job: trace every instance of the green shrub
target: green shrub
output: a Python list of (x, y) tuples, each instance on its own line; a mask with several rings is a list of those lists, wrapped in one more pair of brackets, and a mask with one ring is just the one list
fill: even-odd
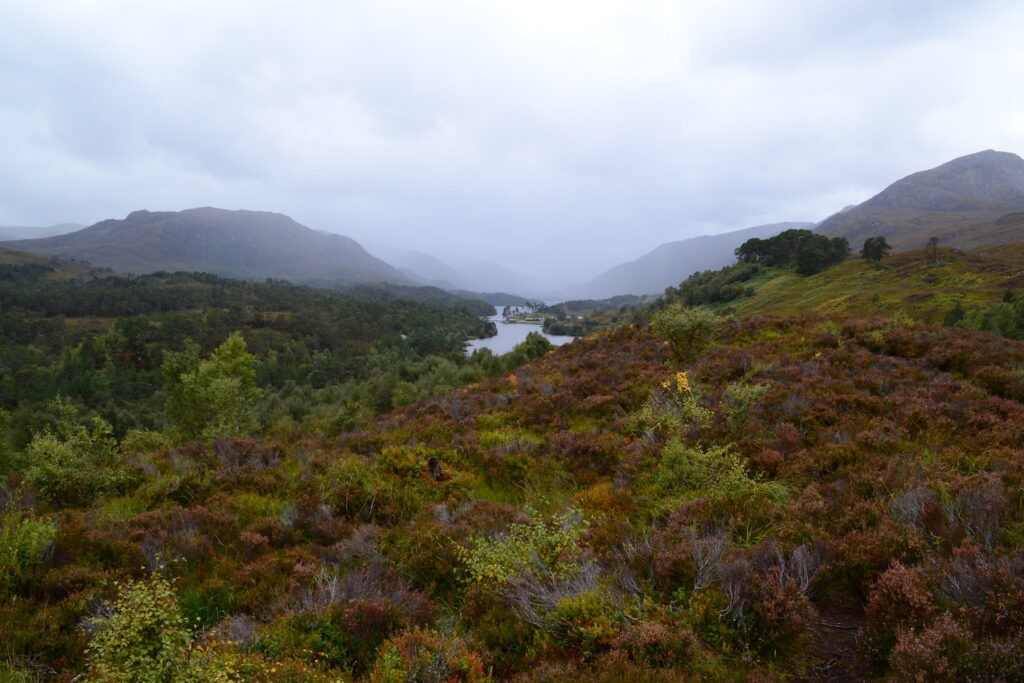
[(26, 450), (25, 481), (43, 497), (58, 506), (72, 506), (89, 504), (97, 498), (123, 488), (130, 480), (130, 476), (120, 457), (111, 425), (100, 418), (93, 418), (89, 427), (80, 423), (76, 409), (64, 399), (59, 397), (53, 403), (59, 418), (56, 429), (47, 428), (33, 437)]
[(124, 586), (114, 604), (112, 616), (97, 619), (92, 623), (98, 630), (87, 647), (88, 662), (93, 669), (91, 679), (104, 683), (224, 683), (241, 680), (232, 653), (213, 644), (193, 642), (187, 623), (180, 610), (171, 583), (162, 577), (155, 577), (147, 581), (132, 582)]
[(115, 602), (113, 615), (96, 621), (99, 630), (87, 647), (88, 659), (95, 672), (95, 680), (107, 683), (163, 683), (176, 680), (175, 673), (187, 659), (191, 638), (179, 609), (171, 584), (165, 579), (157, 577), (148, 581), (127, 584)]
[(389, 446), (384, 448), (374, 463), (377, 470), (383, 473), (393, 475), (402, 479), (416, 479), (418, 474), (425, 469), (425, 465), (429, 455), (428, 451), (422, 445), (410, 446)]
[(56, 533), (53, 522), (47, 519), (25, 516), (19, 511), (12, 508), (0, 513), (0, 595), (16, 589), (24, 580), (30, 569), (42, 560)]
[(632, 418), (639, 427), (654, 434), (665, 437), (677, 434), (690, 425), (709, 426), (714, 414), (703, 405), (703, 395), (699, 386), (689, 380), (687, 371), (679, 371), (671, 378), (661, 383), (661, 389), (654, 392)]
[(193, 345), (185, 352), (168, 355), (162, 369), (167, 378), (167, 394), (166, 413), (179, 439), (185, 441), (218, 436), (247, 436), (256, 429), (255, 406), (261, 394), (256, 384), (255, 356), (249, 353), (242, 335), (236, 331), (205, 360), (199, 358), (198, 346)]
[(724, 396), (732, 411), (732, 416), (735, 423), (740, 424), (745, 420), (750, 408), (766, 394), (771, 386), (767, 384), (760, 384), (738, 381), (727, 385), (724, 392)]
[(336, 512), (350, 518), (376, 522), (395, 521), (411, 517), (421, 503), (415, 486), (409, 486), (409, 481), (392, 475), (387, 469), (405, 459), (388, 458), (383, 470), (359, 456), (347, 456), (335, 460), (320, 480), (323, 498)]
[(165, 433), (149, 430), (140, 430), (134, 429), (127, 432), (121, 442), (121, 451), (127, 455), (143, 455), (153, 453), (168, 448), (172, 445)]
[(15, 465), (13, 453), (7, 438), (10, 420), (10, 414), (7, 410), (0, 409), (0, 476), (5, 475), (15, 469)]
[(538, 565), (556, 576), (568, 576), (576, 569), (579, 551), (578, 542), (589, 526), (578, 510), (572, 509), (548, 521), (534, 515), (529, 522), (510, 524), (505, 533), (495, 537), (475, 537), (468, 548), (459, 547), (459, 554), (472, 582), (489, 585), (496, 588)]
[(17, 668), (12, 664), (0, 664), (0, 683), (34, 683), (43, 680), (41, 674), (37, 674)]
[(742, 457), (730, 446), (711, 447), (705, 450), (698, 446), (689, 446), (677, 440), (672, 440), (665, 447), (653, 479), (654, 488), (663, 503), (658, 507), (673, 507), (680, 497), (694, 496), (707, 497), (714, 501), (727, 502), (762, 494), (770, 499), (782, 499), (787, 491), (782, 485), (774, 482), (760, 482), (748, 474)]
[(523, 429), (508, 427), (503, 427), (498, 429), (483, 431), (479, 434), (479, 441), (481, 449), (486, 450), (501, 447), (508, 452), (529, 452), (544, 443), (542, 438)]
[(718, 316), (712, 311), (702, 308), (690, 308), (677, 301), (653, 315), (652, 330), (658, 336), (666, 340), (671, 346), (678, 359), (691, 358), (708, 346), (715, 339)]

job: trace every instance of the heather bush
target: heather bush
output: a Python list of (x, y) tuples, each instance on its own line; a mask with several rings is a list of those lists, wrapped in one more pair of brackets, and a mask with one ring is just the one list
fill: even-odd
[(478, 586), (471, 586), (466, 592), (460, 615), (464, 622), (471, 625), (474, 641), (480, 644), (487, 663), (498, 674), (505, 674), (529, 666), (543, 650), (543, 640), (537, 637), (537, 627), (527, 622), (505, 597), (483, 589)]
[(899, 680), (930, 681), (1005, 681), (1024, 680), (1024, 641), (1020, 632), (1001, 634), (991, 638), (979, 638), (965, 622), (950, 612), (941, 615), (929, 626), (922, 629), (900, 628), (891, 656), (891, 671)]
[(899, 629), (921, 628), (928, 622), (934, 611), (932, 591), (921, 573), (896, 562), (878, 578), (871, 591), (865, 610), (865, 614), (868, 652), (877, 664), (885, 663), (895, 643)]
[(678, 623), (665, 623), (653, 620), (644, 620), (630, 626), (621, 632), (616, 641), (616, 647), (627, 654), (631, 661), (636, 663), (659, 668), (687, 666), (699, 651), (699, 643), (695, 635), (686, 625)]
[(750, 634), (750, 642), (764, 651), (771, 648), (777, 651), (791, 650), (797, 640), (805, 635), (816, 621), (818, 613), (808, 598), (817, 568), (818, 560), (807, 546), (802, 545), (785, 555), (776, 543), (768, 542), (757, 549), (752, 558), (753, 574), (751, 578), (751, 590), (750, 609), (754, 624)]
[[(458, 543), (455, 537), (459, 531), (454, 525), (432, 520), (419, 519), (402, 528), (400, 533), (396, 533), (388, 540), (396, 568), (416, 586), (447, 598), (452, 597), (461, 590), (462, 583), (459, 579), (460, 560), (457, 551)], [(442, 505), (438, 508), (447, 514), (447, 508)]]
[(650, 545), (650, 571), (659, 588), (680, 597), (707, 588), (716, 577), (723, 559), (730, 546), (729, 536), (725, 529), (713, 527), (698, 531), (670, 517), (667, 527), (655, 535)]
[(580, 654), (584, 659), (589, 659), (598, 653), (610, 649), (616, 641), (625, 618), (621, 606), (612, 601), (606, 591), (595, 588), (564, 597), (559, 600), (545, 616), (545, 631), (558, 646)]
[(961, 490), (955, 498), (943, 506), (946, 517), (960, 528), (973, 540), (987, 548), (992, 548), (998, 539), (1001, 522), (1007, 503), (1004, 487), (996, 477), (987, 477)]
[(372, 683), (434, 683), (442, 681), (450, 683), (481, 683), (491, 680), (484, 670), (480, 655), (471, 649), (464, 640), (456, 636), (445, 636), (433, 631), (413, 629), (392, 638), (381, 646), (368, 680)]
[(288, 615), (276, 621), (271, 627), (264, 629), (254, 646), (256, 650), (276, 659), (294, 659), (311, 658), (315, 652), (317, 660), (330, 667), (348, 671), (357, 676), (365, 675), (372, 663), (378, 648), (389, 636), (411, 625), (405, 614), (387, 598), (379, 597), (374, 599), (358, 598), (317, 611), (304, 611)]
[(552, 626), (552, 616), (563, 601), (587, 593), (594, 593), (604, 589), (601, 569), (595, 561), (587, 561), (567, 572), (560, 574), (553, 574), (542, 567), (536, 566), (512, 579), (500, 589), (499, 593), (507, 605), (511, 606), (524, 623), (537, 630), (550, 633)]

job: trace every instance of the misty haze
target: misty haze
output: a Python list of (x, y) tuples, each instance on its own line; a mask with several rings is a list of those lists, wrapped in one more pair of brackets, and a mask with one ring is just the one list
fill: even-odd
[(0, 682), (400, 682), (1024, 680), (1024, 158), (1024, 6), (1013, 2), (710, 0), (263, 2), (9, 0), (0, 7), (0, 622)]

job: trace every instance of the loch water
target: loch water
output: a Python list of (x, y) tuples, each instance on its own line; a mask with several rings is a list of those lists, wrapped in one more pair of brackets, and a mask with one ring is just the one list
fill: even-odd
[(483, 339), (475, 339), (468, 341), (466, 353), (471, 355), (476, 349), (487, 348), (497, 355), (509, 352), (518, 344), (524, 341), (530, 332), (539, 332), (552, 343), (557, 346), (571, 342), (574, 338), (573, 336), (559, 335), (553, 335), (545, 333), (540, 325), (523, 323), (505, 323), (500, 311), (496, 310), (496, 314), (487, 318), (495, 323), (498, 331), (497, 335)]

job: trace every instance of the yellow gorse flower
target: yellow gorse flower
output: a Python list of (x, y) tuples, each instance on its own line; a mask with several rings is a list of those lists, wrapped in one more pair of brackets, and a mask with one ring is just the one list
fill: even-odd
[[(676, 385), (675, 387), (676, 393), (689, 393), (694, 390), (690, 387), (690, 381), (686, 376), (685, 371), (680, 373), (676, 373)], [(672, 380), (665, 380), (662, 384), (662, 389), (673, 389)]]
[[(687, 375), (685, 371), (676, 372), (675, 379), (675, 392), (679, 394), (687, 393), (691, 393), (692, 391)], [(672, 388), (672, 380), (666, 380), (661, 383), (662, 388), (667, 390)]]
[(691, 388), (688, 379), (686, 371), (681, 371), (676, 373), (676, 389), (678, 393), (691, 392)]

